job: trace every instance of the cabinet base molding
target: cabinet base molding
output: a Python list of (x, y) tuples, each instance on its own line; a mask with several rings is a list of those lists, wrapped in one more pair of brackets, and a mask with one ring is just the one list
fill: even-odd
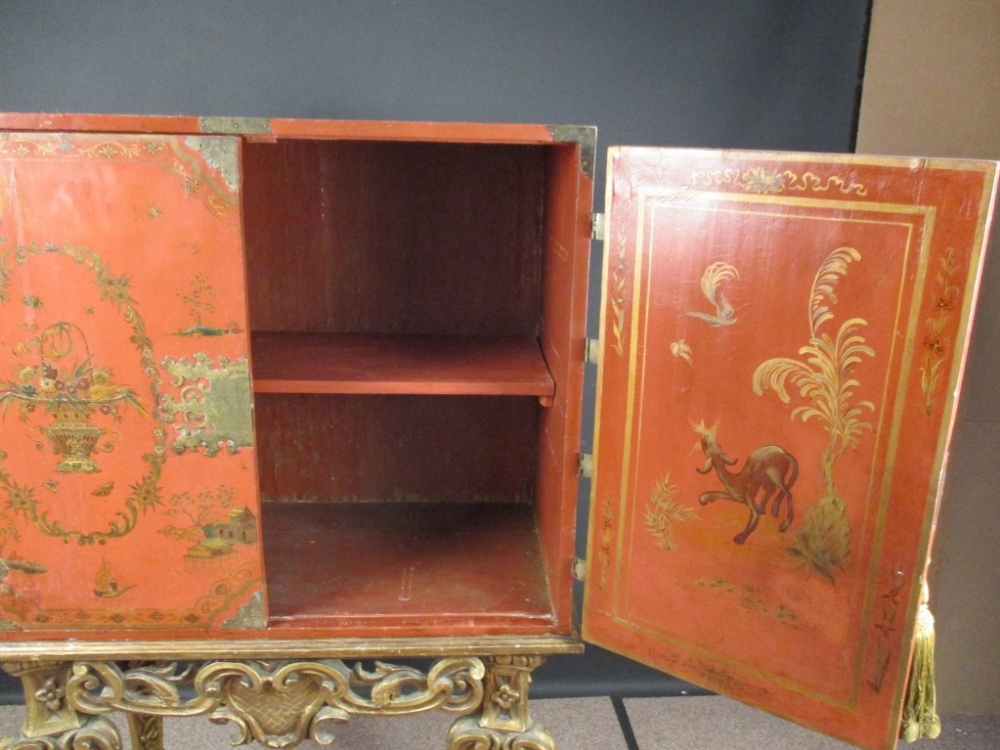
[(439, 709), (460, 716), (449, 732), (447, 750), (556, 750), (550, 735), (531, 720), (528, 710), (529, 676), (545, 657), (521, 654), (492, 656), (446, 656), (435, 659), (426, 671), (379, 661), (355, 663), (352, 668), (339, 659), (307, 660), (236, 660), (195, 662), (61, 661), (2, 662), (3, 669), (23, 682), (26, 716), (19, 736), (0, 739), (1, 750), (122, 750), (121, 734), (107, 715), (116, 712), (125, 714), (134, 750), (163, 750), (163, 718), (207, 715), (212, 722), (234, 724), (239, 732), (233, 744), (257, 743), (269, 748), (291, 748), (308, 739), (326, 746), (334, 741), (336, 729), (354, 715), (397, 716)]

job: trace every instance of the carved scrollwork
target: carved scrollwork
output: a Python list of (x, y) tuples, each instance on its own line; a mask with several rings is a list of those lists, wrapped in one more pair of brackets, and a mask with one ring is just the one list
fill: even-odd
[(55, 735), (46, 735), (35, 737), (17, 737), (0, 740), (0, 750), (121, 750), (122, 746), (120, 734), (114, 725), (102, 717), (89, 717), (80, 727)]
[(344, 707), (352, 713), (370, 715), (390, 713), (401, 714), (437, 709), (452, 713), (467, 713), (479, 706), (482, 700), (485, 669), (481, 660), (473, 657), (441, 659), (434, 663), (426, 675), (410, 667), (400, 667), (376, 661), (374, 671), (365, 671), (360, 664), (355, 665), (351, 680), (352, 686), (366, 689), (368, 699), (352, 689), (344, 697)]
[[(402, 715), (436, 709), (466, 714), (482, 704), (485, 667), (476, 657), (439, 658), (425, 674), (413, 668), (376, 662), (370, 671), (357, 664), (353, 670), (337, 660), (303, 662), (285, 661), (211, 662), (192, 668), (172, 664), (144, 665), (124, 670), (113, 662), (75, 662), (65, 692), (67, 703), (80, 713), (101, 714), (116, 710), (148, 716), (189, 716), (210, 713), (212, 722), (235, 724), (240, 732), (236, 745), (254, 740), (270, 748), (292, 747), (307, 738), (324, 745), (333, 742), (333, 727), (347, 721), (351, 715)], [(180, 688), (189, 686), (194, 697), (185, 697)]]
[(195, 689), (198, 694), (217, 703), (210, 719), (216, 723), (234, 723), (240, 732), (236, 744), (242, 744), (254, 739), (269, 747), (292, 747), (307, 737), (322, 744), (329, 744), (334, 739), (329, 724), (347, 722), (348, 712), (332, 705), (349, 689), (345, 674), (346, 668), (339, 662), (295, 663), (274, 664), (263, 662), (251, 662), (244, 664), (224, 663), (210, 664), (200, 670), (195, 678)]

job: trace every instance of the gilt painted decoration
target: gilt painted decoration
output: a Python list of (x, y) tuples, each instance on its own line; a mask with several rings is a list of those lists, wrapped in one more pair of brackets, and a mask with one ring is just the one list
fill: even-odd
[(584, 637), (702, 685), (869, 747), (891, 747), (895, 740), (919, 592), (928, 554), (995, 180), (994, 164), (754, 153), (612, 149), (610, 159), (598, 422)]
[[(237, 177), (237, 143), (229, 138), (0, 133), (0, 626), (7, 630), (154, 629), (158, 630), (219, 628), (263, 590), (252, 438)], [(198, 519), (199, 529), (179, 534), (179, 519)], [(196, 362), (200, 369), (180, 372), (177, 363)], [(198, 379), (195, 399), (189, 398), (189, 379)], [(199, 495), (205, 487), (217, 487), (209, 499)], [(211, 548), (210, 559), (196, 553)]]

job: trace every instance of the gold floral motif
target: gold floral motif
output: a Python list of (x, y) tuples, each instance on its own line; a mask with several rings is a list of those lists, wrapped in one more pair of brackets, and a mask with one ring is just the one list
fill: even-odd
[(873, 617), (874, 639), (874, 659), (867, 685), (876, 692), (881, 692), (891, 659), (891, 645), (894, 633), (898, 626), (897, 619), (900, 609), (904, 605), (902, 595), (905, 576), (897, 566), (889, 575), (888, 580), (876, 603), (876, 610)]
[(763, 593), (758, 587), (751, 584), (744, 584), (740, 586), (735, 586), (727, 579), (718, 577), (711, 580), (700, 578), (696, 582), (697, 586), (720, 597), (725, 597), (752, 614), (773, 619), (785, 626), (794, 629), (801, 629), (800, 618), (791, 604), (780, 603), (774, 604), (768, 602)]
[(952, 282), (958, 269), (954, 248), (948, 248), (944, 257), (939, 259), (940, 269), (937, 274), (938, 288), (934, 296), (934, 314), (926, 319), (926, 332), (923, 344), (924, 356), (922, 365), (919, 369), (921, 377), (921, 386), (924, 397), (924, 408), (926, 416), (932, 416), (935, 404), (935, 393), (938, 389), (952, 343), (948, 328), (952, 313), (957, 305), (961, 290)]
[(689, 520), (696, 517), (695, 511), (675, 501), (676, 487), (670, 483), (669, 472), (654, 484), (645, 518), (647, 531), (651, 534), (660, 548), (667, 551), (673, 550), (675, 545), (674, 534), (674, 523)]
[(521, 694), (508, 683), (503, 683), (494, 694), (492, 700), (503, 712), (510, 712), (512, 708), (521, 698)]
[(59, 684), (54, 676), (49, 676), (42, 685), (34, 694), (35, 699), (42, 703), (51, 711), (56, 712), (62, 707), (62, 703), (65, 693), (63, 686)]
[(113, 140), (90, 134), (67, 135), (63, 134), (32, 133), (26, 135), (11, 133), (0, 139), (0, 158), (38, 158), (76, 160), (97, 158), (109, 161), (151, 162), (161, 164), (167, 172), (178, 177), (184, 186), (185, 192), (198, 198), (213, 215), (226, 220), (235, 220), (238, 211), (237, 182), (233, 177), (231, 164), (235, 164), (236, 143), (230, 139), (221, 138), (184, 140), (195, 153), (204, 147), (203, 162), (191, 151), (178, 147), (180, 140), (172, 136), (141, 136), (123, 137)]
[(689, 180), (690, 187), (705, 188), (720, 186), (731, 186), (752, 194), (777, 194), (788, 191), (809, 192), (828, 192), (834, 190), (844, 195), (854, 194), (860, 197), (867, 195), (867, 188), (864, 184), (852, 181), (849, 182), (836, 175), (821, 176), (809, 171), (800, 174), (790, 169), (768, 171), (760, 166), (745, 170), (731, 168), (711, 171), (705, 170), (694, 173)]
[[(98, 407), (115, 418), (119, 405), (126, 405), (142, 414), (147, 413), (136, 392), (113, 382), (107, 372), (89, 364), (80, 371), (74, 371), (76, 394), (48, 398), (49, 380), (55, 381), (59, 373), (49, 361), (52, 373), (46, 372), (44, 360), (37, 368), (22, 368), (20, 383), (10, 383), (4, 392), (18, 391), (17, 402), (27, 409), (44, 397), (45, 408), (60, 407), (63, 424), (72, 421), (76, 430), (54, 429), (48, 435), (56, 450), (65, 453), (61, 471), (92, 471), (87, 442), (99, 428), (85, 432), (85, 416)], [(139, 517), (159, 502), (159, 481), (166, 450), (164, 429), (153, 426), (153, 450), (141, 457), (147, 465), (147, 473), (131, 485), (122, 510), (117, 511), (105, 530), (86, 531), (67, 528), (40, 506), (32, 487), (17, 482), (3, 467), (4, 454), (0, 452), (0, 489), (6, 493), (11, 507), (28, 518), (36, 528), (44, 534), (83, 544), (105, 543), (110, 539), (126, 535), (136, 526)], [(113, 305), (133, 331), (129, 339), (136, 348), (144, 376), (149, 378), (152, 401), (158, 402), (162, 383), (144, 322), (130, 294), (128, 278), (114, 274), (98, 253), (89, 247), (35, 243), (12, 247), (0, 255), (0, 303), (7, 301), (12, 273), (31, 259), (52, 255), (66, 256), (93, 274), (102, 299)], [(15, 346), (15, 354), (28, 352), (35, 345), (48, 354), (69, 351), (73, 324), (59, 321), (33, 340)]]
[(122, 407), (133, 409), (144, 416), (149, 415), (134, 389), (115, 383), (110, 370), (97, 366), (90, 351), (85, 332), (72, 322), (57, 321), (30, 338), (13, 346), (13, 354), (20, 358), (32, 356), (31, 364), (23, 364), (16, 379), (9, 380), (0, 390), (0, 409), (6, 410), (8, 404), (15, 403), (20, 411), (22, 421), (26, 422), (30, 414), (40, 407), (53, 419), (52, 423), (40, 428), (60, 458), (58, 471), (65, 473), (100, 471), (92, 456), (103, 438), (106, 442), (100, 450), (111, 451), (114, 439), (104, 439), (109, 430), (92, 422), (92, 417), (104, 416), (120, 423)]
[(625, 288), (626, 282), (628, 253), (627, 248), (627, 234), (625, 222), (619, 222), (616, 238), (617, 254), (611, 271), (610, 292), (610, 301), (612, 316), (612, 331), (614, 338), (613, 350), (620, 356), (624, 355), (625, 306), (626, 299)]
[(612, 557), (612, 545), (614, 534), (614, 510), (610, 494), (604, 501), (604, 508), (601, 527), (601, 544), (599, 553), (600, 571), (600, 579), (599, 586), (601, 590), (605, 590), (608, 580), (608, 574)]

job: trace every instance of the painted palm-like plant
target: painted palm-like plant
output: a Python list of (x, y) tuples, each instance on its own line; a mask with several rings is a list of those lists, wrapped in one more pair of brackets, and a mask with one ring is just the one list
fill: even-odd
[(859, 331), (868, 323), (862, 318), (856, 317), (845, 320), (834, 334), (822, 329), (835, 318), (832, 307), (837, 303), (836, 287), (841, 278), (847, 274), (849, 263), (861, 260), (861, 255), (856, 249), (844, 246), (834, 250), (819, 269), (813, 282), (809, 303), (810, 340), (799, 349), (800, 359), (781, 357), (767, 360), (758, 367), (752, 379), (753, 388), (760, 396), (769, 388), (786, 404), (791, 402), (790, 387), (798, 390), (798, 395), (806, 402), (792, 410), (791, 418), (818, 422), (830, 437), (823, 456), (824, 497), (807, 512), (803, 527), (796, 536), (790, 551), (803, 559), (806, 564), (832, 581), (837, 570), (842, 568), (850, 552), (850, 527), (845, 514), (845, 505), (836, 488), (834, 468), (839, 457), (857, 445), (861, 433), (873, 427), (863, 419), (865, 412), (875, 410), (871, 401), (855, 401), (854, 391), (860, 384), (853, 374), (856, 366), (875, 354)]
[(678, 503), (675, 498), (676, 494), (676, 487), (670, 483), (669, 473), (656, 482), (651, 493), (650, 503), (645, 515), (646, 529), (654, 538), (659, 547), (668, 551), (673, 550), (675, 545), (674, 532), (674, 524), (695, 518), (695, 512), (689, 508)]

